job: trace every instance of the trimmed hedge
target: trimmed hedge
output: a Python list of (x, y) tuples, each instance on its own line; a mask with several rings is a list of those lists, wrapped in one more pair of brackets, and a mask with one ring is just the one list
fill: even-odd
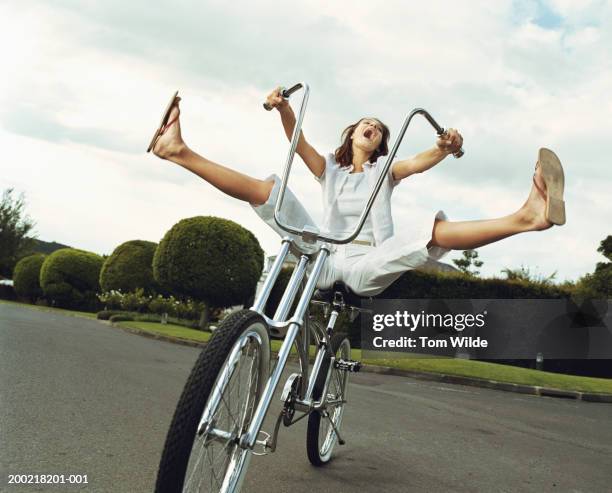
[(109, 321), (112, 323), (126, 321), (134, 321), (134, 317), (130, 315), (124, 314), (116, 314), (111, 316), (110, 315)]
[(515, 299), (521, 298), (530, 299), (555, 299), (569, 297), (571, 293), (567, 288), (548, 283), (520, 280), (508, 280), (492, 278), (478, 278), (464, 273), (428, 272), (412, 270), (405, 273), (382, 293), (375, 297), (381, 299)]
[[(482, 279), (463, 273), (431, 272), (412, 270), (406, 272), (382, 293), (374, 298), (381, 299), (516, 299), (520, 298), (531, 299), (556, 299), (569, 297), (573, 292), (566, 286), (560, 286), (543, 282), (525, 281), (526, 280)], [(266, 305), (266, 314), (272, 317), (290, 277), (293, 268), (284, 268), (281, 272), (273, 289)], [(343, 313), (336, 322), (336, 331), (348, 333), (353, 347), (360, 347), (361, 320), (358, 316), (351, 324), (347, 313)], [(320, 322), (326, 324), (321, 310), (313, 310)]]
[(15, 292), (14, 287), (10, 285), (0, 284), (0, 299), (2, 299), (12, 301), (16, 300), (16, 296)]
[(96, 318), (99, 320), (109, 320), (111, 316), (116, 315), (132, 315), (128, 312), (119, 310), (102, 310), (98, 312), (97, 311)]
[(100, 274), (100, 284), (102, 291), (118, 290), (124, 292), (132, 292), (140, 287), (148, 294), (158, 291), (157, 286), (153, 276), (152, 263), (157, 244), (153, 242), (138, 240), (132, 240), (123, 243), (116, 248), (103, 264)]
[(162, 287), (182, 296), (186, 296), (205, 301), (209, 306), (226, 307), (244, 303), (252, 297), (263, 268), (264, 254), (256, 238), (252, 233), (233, 221), (209, 216), (199, 216), (182, 220), (173, 226), (162, 239), (155, 253), (153, 261), (153, 271), (155, 279)]
[(13, 278), (15, 293), (21, 298), (34, 302), (43, 296), (43, 292), (40, 283), (40, 271), (46, 255), (40, 254), (34, 254), (21, 259), (16, 265), (13, 274)]
[(65, 308), (95, 309), (99, 304), (95, 294), (99, 289), (99, 280), (100, 272), (103, 262), (103, 258), (96, 254), (76, 249), (66, 248), (55, 251), (45, 259), (40, 272), (40, 283), (45, 297), (51, 301), (52, 305)]

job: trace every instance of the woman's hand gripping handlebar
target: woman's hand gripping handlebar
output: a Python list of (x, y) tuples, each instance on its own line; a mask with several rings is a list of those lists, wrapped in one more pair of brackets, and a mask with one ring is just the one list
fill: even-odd
[(302, 88), (302, 84), (299, 83), (287, 89), (283, 87), (279, 87), (274, 91), (267, 97), (267, 101), (263, 103), (263, 107), (268, 111), (270, 111), (274, 108), (283, 105), (289, 98), (293, 93)]
[[(441, 139), (445, 139), (449, 136), (446, 132), (454, 130), (452, 129), (445, 129), (438, 124), (428, 112), (422, 109), (419, 109), (415, 111), (425, 117), (428, 121), (434, 128), (436, 130), (437, 134)], [(461, 146), (458, 150), (453, 153), (454, 158), (459, 158), (464, 155), (464, 151)], [(461, 141), (462, 144), (462, 138)]]

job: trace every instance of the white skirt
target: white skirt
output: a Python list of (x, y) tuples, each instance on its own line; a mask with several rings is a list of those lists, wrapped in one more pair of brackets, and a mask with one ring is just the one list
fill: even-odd
[[(426, 246), (431, 239), (435, 219), (447, 220), (446, 214), (440, 209), (430, 221), (426, 220), (414, 231), (408, 231), (402, 228), (401, 234), (397, 232), (380, 245), (372, 246), (354, 244), (336, 245), (332, 246), (332, 253), (325, 265), (317, 284), (317, 288), (331, 288), (336, 281), (343, 281), (352, 291), (361, 296), (374, 296), (382, 292), (405, 272), (422, 266), (429, 260), (438, 260), (448, 253), (448, 249)], [(281, 213), (283, 221), (293, 226), (300, 228), (308, 224), (315, 225), (314, 221), (294, 194), (287, 187)], [(282, 237), (289, 236), (274, 222), (274, 210), (281, 182), (277, 175), (272, 175), (265, 180), (273, 179), (275, 183), (267, 202), (261, 205), (251, 205), (256, 214)], [(296, 235), (290, 235), (301, 247), (312, 250), (312, 246), (305, 244)]]

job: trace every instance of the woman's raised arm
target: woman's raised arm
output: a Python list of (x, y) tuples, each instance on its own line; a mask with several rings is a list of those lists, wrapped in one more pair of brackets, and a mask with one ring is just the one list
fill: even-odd
[[(281, 120), (287, 137), (290, 141), (296, 122), (295, 114), (287, 101), (280, 95), (280, 86), (270, 93), (266, 100), (269, 106), (274, 107), (278, 110), (281, 116)], [(296, 151), (311, 171), (316, 177), (320, 177), (323, 173), (325, 169), (325, 158), (320, 154), (306, 141), (302, 130), (298, 140)]]

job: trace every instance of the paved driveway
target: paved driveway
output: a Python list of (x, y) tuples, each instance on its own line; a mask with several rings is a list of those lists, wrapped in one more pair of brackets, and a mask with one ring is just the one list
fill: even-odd
[[(359, 373), (352, 380), (344, 426), (347, 444), (339, 449), (335, 460), (323, 470), (310, 467), (305, 454), (305, 423), (281, 431), (277, 453), (266, 457), (255, 457), (248, 474), (245, 492), (307, 492), (512, 491), (560, 491), (612, 492), (612, 405), (535, 397), (490, 390), (425, 382), (402, 377)], [(183, 384), (199, 350), (135, 336), (91, 320), (0, 304), (0, 492), (46, 491), (151, 492), (165, 434)], [(88, 474), (88, 487), (18, 487), (7, 484), (8, 473)]]

